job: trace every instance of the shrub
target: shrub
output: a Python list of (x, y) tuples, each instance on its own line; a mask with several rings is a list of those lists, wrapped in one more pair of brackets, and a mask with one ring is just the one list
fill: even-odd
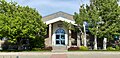
[(32, 51), (51, 51), (52, 49), (52, 47), (48, 47), (44, 48), (40, 49), (42, 48), (33, 48)]
[(32, 51), (41, 51), (43, 49), (39, 48), (32, 48)]
[(111, 51), (116, 50), (116, 49), (112, 47), (108, 47), (107, 50)]
[(49, 47), (45, 47), (44, 50), (50, 50), (51, 51), (53, 49), (50, 45)]
[(116, 50), (120, 50), (120, 48), (117, 44), (116, 46)]
[(87, 51), (85, 50), (89, 50), (88, 47), (82, 46), (80, 46), (80, 50)]
[(68, 48), (68, 51), (72, 51), (79, 50), (79, 47), (72, 47)]

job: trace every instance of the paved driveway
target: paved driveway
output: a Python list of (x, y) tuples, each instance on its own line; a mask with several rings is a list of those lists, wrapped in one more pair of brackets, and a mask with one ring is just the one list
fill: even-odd
[(1, 52), (0, 54), (0, 58), (120, 58), (120, 52), (98, 52), (94, 51), (96, 52), (54, 52), (56, 53), (50, 52)]

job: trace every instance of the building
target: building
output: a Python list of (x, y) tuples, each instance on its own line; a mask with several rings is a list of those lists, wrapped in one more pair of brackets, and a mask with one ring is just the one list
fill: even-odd
[(47, 35), (45, 41), (45, 45), (48, 46), (68, 46), (66, 47), (75, 46), (80, 46), (80, 38), (78, 37), (77, 36), (78, 33), (73, 30), (69, 30), (64, 24), (64, 21), (72, 24), (75, 26), (76, 25), (74, 19), (73, 20), (73, 15), (65, 13), (60, 11), (60, 12), (55, 13), (47, 16), (43, 17), (43, 19), (42, 19), (44, 23), (46, 23), (48, 27), (47, 30)]
[(105, 44), (103, 44), (104, 40), (102, 39), (100, 39), (94, 40), (94, 36), (91, 34), (90, 34), (89, 30), (85, 29), (87, 28), (86, 24), (84, 27), (84, 31), (86, 32), (86, 39), (81, 39), (80, 35), (79, 37), (80, 33), (74, 30), (67, 29), (69, 28), (65, 26), (64, 22), (70, 23), (74, 26), (78, 26), (75, 24), (75, 20), (73, 19), (73, 15), (63, 12), (60, 11), (49, 15), (42, 18), (42, 21), (47, 24), (48, 28), (47, 29), (47, 35), (45, 39), (45, 45), (46, 47), (53, 46), (51, 47), (58, 46), (56, 47), (66, 46), (67, 48), (75, 46), (78, 47), (82, 45), (82, 46), (86, 46), (90, 49), (95, 49), (93, 48), (98, 49), (103, 49), (104, 46), (106, 50), (106, 41), (105, 39)]

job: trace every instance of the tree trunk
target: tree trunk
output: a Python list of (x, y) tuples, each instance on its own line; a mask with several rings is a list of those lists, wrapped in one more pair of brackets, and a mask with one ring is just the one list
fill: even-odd
[(85, 25), (83, 23), (84, 31), (84, 46), (86, 47), (87, 46), (86, 41), (86, 32)]
[(106, 50), (106, 46), (108, 45), (106, 45), (107, 41), (107, 38), (104, 38), (103, 41), (103, 50)]
[(94, 50), (97, 50), (97, 36), (95, 34), (94, 43)]
[(80, 39), (81, 35), (80, 33), (77, 33), (77, 46), (80, 47), (81, 45)]
[(69, 30), (69, 46), (71, 46), (72, 45), (71, 40), (71, 30)]

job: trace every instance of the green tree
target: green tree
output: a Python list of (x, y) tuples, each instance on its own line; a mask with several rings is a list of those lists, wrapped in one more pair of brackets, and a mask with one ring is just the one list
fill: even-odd
[[(87, 5), (88, 6), (83, 6), (85, 10), (83, 11), (80, 9), (81, 10), (79, 14), (74, 16), (78, 16), (79, 17), (76, 17), (77, 20), (79, 20), (75, 22), (78, 24), (79, 24), (84, 21), (82, 21), (81, 20), (85, 20), (86, 19), (89, 24), (89, 28), (90, 32), (96, 37), (93, 38), (95, 38), (94, 42), (95, 40), (95, 45), (94, 45), (95, 47), (93, 48), (97, 49), (97, 38), (106, 38), (110, 39), (108, 40), (113, 39), (113, 35), (119, 35), (119, 31), (120, 29), (119, 25), (120, 21), (119, 17), (120, 13), (119, 14), (120, 10), (120, 6), (119, 8), (118, 3), (119, 0), (90, 0), (90, 4), (89, 6)], [(82, 13), (87, 15), (87, 18), (84, 14), (84, 16), (80, 16), (77, 15), (82, 15), (81, 13)], [(80, 23), (79, 21), (80, 21), (81, 21)], [(106, 43), (105, 41), (104, 43)], [(105, 44), (104, 46), (106, 46)]]
[(103, 22), (104, 23), (99, 25), (99, 24), (98, 22), (99, 28), (101, 30), (97, 30), (100, 32), (97, 34), (100, 34), (99, 37), (104, 37), (102, 36), (109, 38), (113, 39), (111, 38), (113, 38), (112, 35), (119, 35), (119, 31), (118, 33), (119, 29), (119, 21), (120, 23), (119, 18), (120, 12), (119, 14), (120, 10), (120, 6), (119, 8), (117, 1), (118, 3), (118, 0), (108, 0), (110, 1), (106, 0), (102, 1), (104, 0), (91, 0), (91, 7), (92, 5), (95, 9), (96, 7), (96, 10), (98, 14), (98, 16), (93, 16), (96, 17), (97, 17), (99, 22)]
[[(82, 39), (82, 41), (84, 41), (84, 46), (88, 46), (86, 44), (86, 33), (84, 29), (84, 25), (83, 27), (84, 24), (83, 23), (88, 21), (88, 15), (87, 10), (84, 6), (83, 4), (81, 7), (80, 5), (79, 13), (75, 13), (74, 15), (75, 23), (76, 23), (79, 30), (78, 32), (80, 32), (80, 36)], [(83, 40), (83, 39), (84, 39), (85, 40)]]
[[(108, 40), (114, 39), (113, 38), (114, 35), (119, 35), (119, 30), (120, 26), (119, 28), (120, 19), (119, 21), (120, 17), (119, 19), (120, 12), (119, 14), (120, 10), (120, 6), (119, 8), (117, 1), (118, 3), (118, 0), (103, 0), (105, 1), (101, 0), (91, 0), (91, 7), (94, 7), (91, 9), (91, 13), (89, 12), (91, 15), (89, 16), (94, 17), (90, 19), (92, 19), (91, 22), (92, 20), (92, 25), (94, 22), (94, 21), (98, 22), (93, 25), (96, 26), (99, 28), (94, 27), (96, 28), (91, 28), (90, 30), (92, 34), (93, 32), (94, 36), (96, 31), (97, 34), (96, 35), (100, 38), (104, 38), (104, 39), (108, 38)], [(107, 40), (103, 41), (103, 48), (106, 49), (106, 43), (105, 45), (106, 41)], [(94, 15), (94, 12), (98, 14)], [(95, 8), (95, 12), (94, 10)], [(96, 21), (97, 20), (99, 21)]]
[(4, 0), (0, 0), (0, 25), (1, 23), (0, 28), (0, 35), (1, 37), (5, 37), (9, 39), (9, 43), (10, 41), (11, 43), (21, 45), (22, 43), (21, 44), (19, 40), (24, 39), (26, 39), (31, 40), (29, 41), (33, 43), (30, 43), (32, 47), (43, 47), (44, 45), (44, 37), (46, 33), (46, 27), (47, 27), (41, 20), (42, 17), (40, 15), (36, 10), (31, 8), (27, 6), (24, 7), (19, 5), (15, 2), (10, 2), (8, 3)]

